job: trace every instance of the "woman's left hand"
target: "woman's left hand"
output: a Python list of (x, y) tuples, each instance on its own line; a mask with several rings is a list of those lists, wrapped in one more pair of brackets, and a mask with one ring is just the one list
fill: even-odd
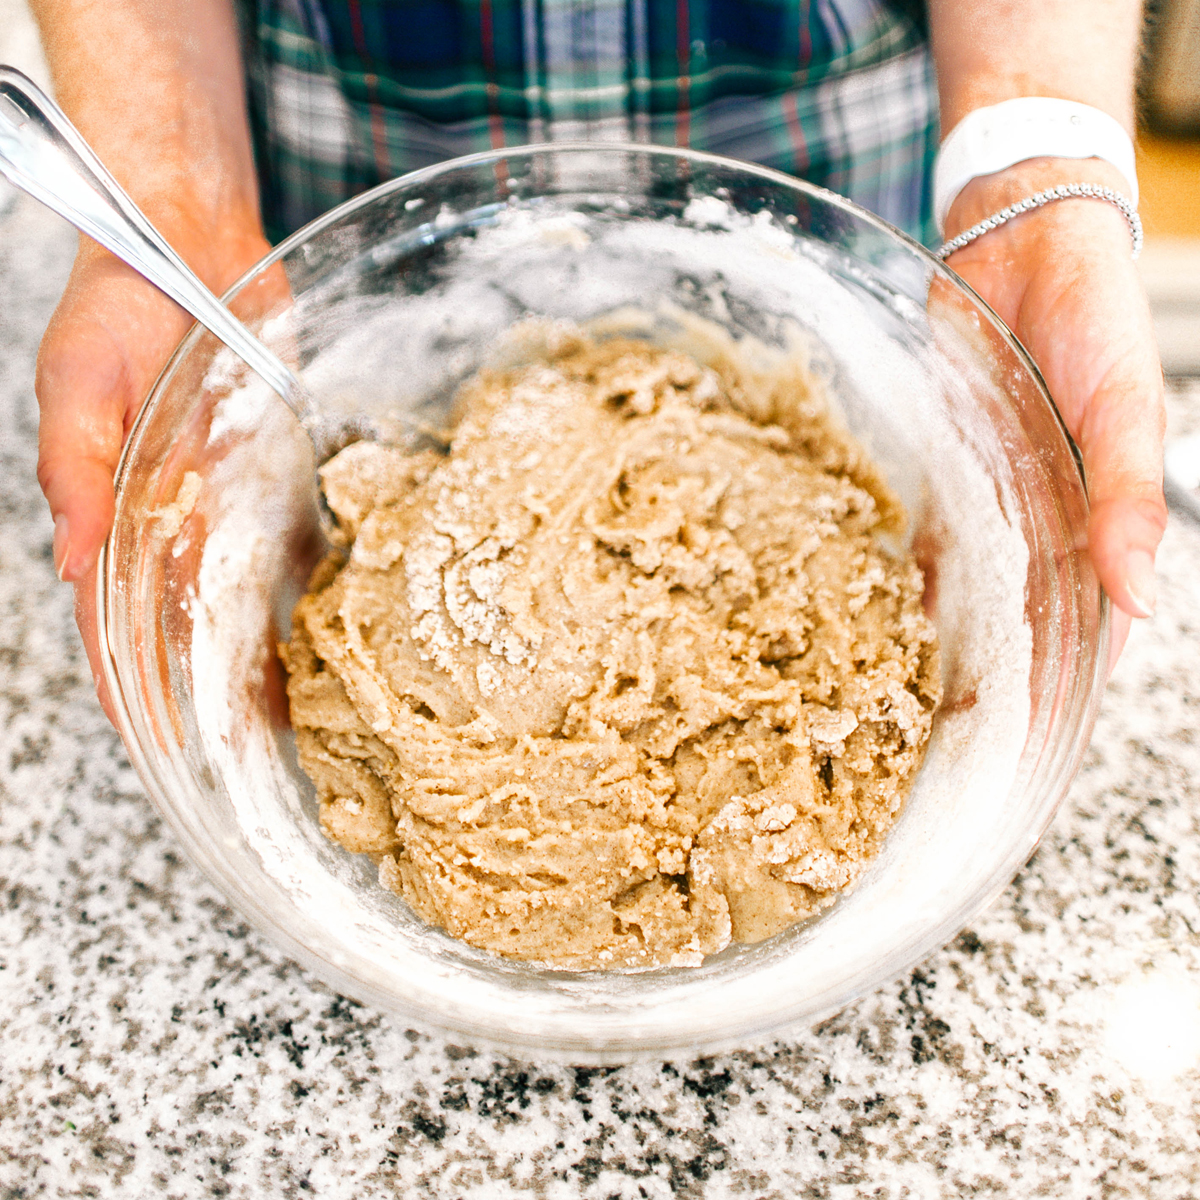
[[(1162, 454), (1165, 418), (1162, 375), (1146, 296), (1133, 261), (1130, 230), (1120, 210), (1101, 199), (1076, 198), (1054, 202), (1016, 218), (951, 255), (948, 262), (1006, 322), (1034, 358), (1083, 457), (1091, 509), (1087, 546), (1103, 587), (1115, 605), (1111, 667), (1124, 644), (1132, 617), (1148, 617), (1155, 607), (1154, 559), (1168, 515), (1162, 493)], [(1071, 161), (1042, 159), (1027, 162), (969, 183), (949, 210), (945, 232), (947, 240), (1017, 200), (1061, 183), (1090, 182), (1127, 192), (1122, 176), (1098, 160)]]

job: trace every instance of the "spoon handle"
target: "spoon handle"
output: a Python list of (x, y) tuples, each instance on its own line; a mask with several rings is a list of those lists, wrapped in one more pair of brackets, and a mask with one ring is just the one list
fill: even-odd
[(302, 418), (308, 415), (303, 390), (295, 375), (230, 313), (175, 252), (112, 177), (55, 102), (20, 71), (0, 65), (0, 174), (107, 248), (168, 295), (235, 352), (269, 384)]

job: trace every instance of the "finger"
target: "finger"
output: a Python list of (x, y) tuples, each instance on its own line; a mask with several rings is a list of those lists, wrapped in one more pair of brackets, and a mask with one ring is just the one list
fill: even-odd
[(1117, 662), (1123, 650), (1130, 632), (1132, 621), (1131, 616), (1122, 610), (1114, 608), (1112, 612), (1110, 630), (1110, 651), (1107, 672), (1108, 677), (1111, 677)]
[(1168, 520), (1162, 488), (1162, 447), (1166, 424), (1163, 386), (1148, 308), (1134, 278), (1127, 278), (1128, 290), (1114, 286), (1112, 275), (1096, 287), (1095, 306), (1079, 305), (1075, 317), (1091, 329), (1102, 328), (1105, 317), (1114, 325), (1104, 346), (1074, 334), (1100, 366), (1094, 379), (1089, 380), (1084, 361), (1058, 361), (1047, 351), (1053, 375), (1048, 378), (1082, 454), (1087, 476), (1090, 506), (1088, 548), (1102, 586), (1118, 608), (1133, 617), (1150, 617), (1155, 607), (1154, 559)]
[(115, 711), (109, 689), (102, 668), (99, 644), (96, 598), (97, 570), (94, 564), (75, 585), (75, 616), (87, 656), (97, 696), (106, 715), (111, 723), (116, 725)]
[(1162, 488), (1162, 446), (1165, 422), (1161, 380), (1156, 363), (1138, 364), (1127, 356), (1117, 377), (1106, 380), (1080, 418), (1077, 436), (1088, 475), (1091, 510), (1089, 520), (1089, 551), (1103, 587), (1118, 608), (1133, 617), (1148, 617), (1154, 612), (1156, 600), (1154, 560), (1166, 526), (1167, 514)]

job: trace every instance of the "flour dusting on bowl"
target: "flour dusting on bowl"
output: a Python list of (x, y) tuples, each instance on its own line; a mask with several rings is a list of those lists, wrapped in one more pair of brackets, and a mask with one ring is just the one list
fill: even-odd
[[(752, 946), (731, 946), (696, 968), (564, 973), (497, 958), (431, 928), (375, 882), (373, 865), (322, 837), (314, 792), (298, 765), (275, 650), (320, 549), (309, 449), (286, 410), (259, 385), (224, 367), (202, 335), (190, 336), (134, 429), (119, 480), (118, 521), (105, 563), (106, 666), (132, 759), (191, 854), (244, 914), (338, 988), (399, 1015), (505, 1046), (592, 1062), (721, 1046), (825, 1015), (950, 937), (1024, 862), (1062, 795), (1094, 719), (1107, 626), (1102, 600), (1079, 539), (1087, 508), (1070, 445), (1036, 378), (990, 316), (936, 263), (851, 206), (770, 172), (672, 151), (553, 148), (505, 152), (506, 175), (498, 183), (492, 156), (429, 170), (348, 205), (280, 249), (297, 299), (275, 333), (299, 355), (307, 386), (335, 408), (369, 403), (364, 416), (391, 442), (417, 450), (439, 436), (451, 397), (505, 330), (531, 313), (585, 324), (613, 312), (649, 312), (637, 335), (696, 354), (683, 312), (782, 350), (795, 327), (803, 329), (843, 422), (881, 467), (912, 518), (908, 543), (926, 575), (929, 611), (939, 633), (946, 695), (906, 808), (857, 888), (821, 916)], [(200, 493), (174, 539), (155, 532), (146, 514), (171, 505), (188, 470), (201, 477)], [(945, 289), (970, 319), (948, 315), (929, 282)], [(687, 212), (687, 204), (707, 195), (719, 201)]]

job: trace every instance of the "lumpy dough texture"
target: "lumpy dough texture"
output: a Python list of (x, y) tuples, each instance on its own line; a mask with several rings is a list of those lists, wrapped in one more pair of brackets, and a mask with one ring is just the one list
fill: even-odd
[(301, 762), (318, 789), (324, 832), (348, 849), (376, 856), (381, 882), (447, 932), (494, 953), (569, 969), (693, 965), (732, 942), (757, 942), (826, 907), (861, 874), (899, 812), (927, 741), (940, 690), (934, 630), (922, 610), (922, 575), (912, 559), (884, 547), (905, 520), (897, 502), (857, 445), (831, 422), (816, 381), (796, 361), (755, 372), (730, 345), (708, 365), (637, 340), (594, 341), (562, 328), (547, 334), (540, 362), (481, 373), (465, 387), (448, 457), (357, 443), (323, 468), (325, 494), (353, 546), (347, 561), (326, 560), (295, 611), (292, 641), (282, 648)]

